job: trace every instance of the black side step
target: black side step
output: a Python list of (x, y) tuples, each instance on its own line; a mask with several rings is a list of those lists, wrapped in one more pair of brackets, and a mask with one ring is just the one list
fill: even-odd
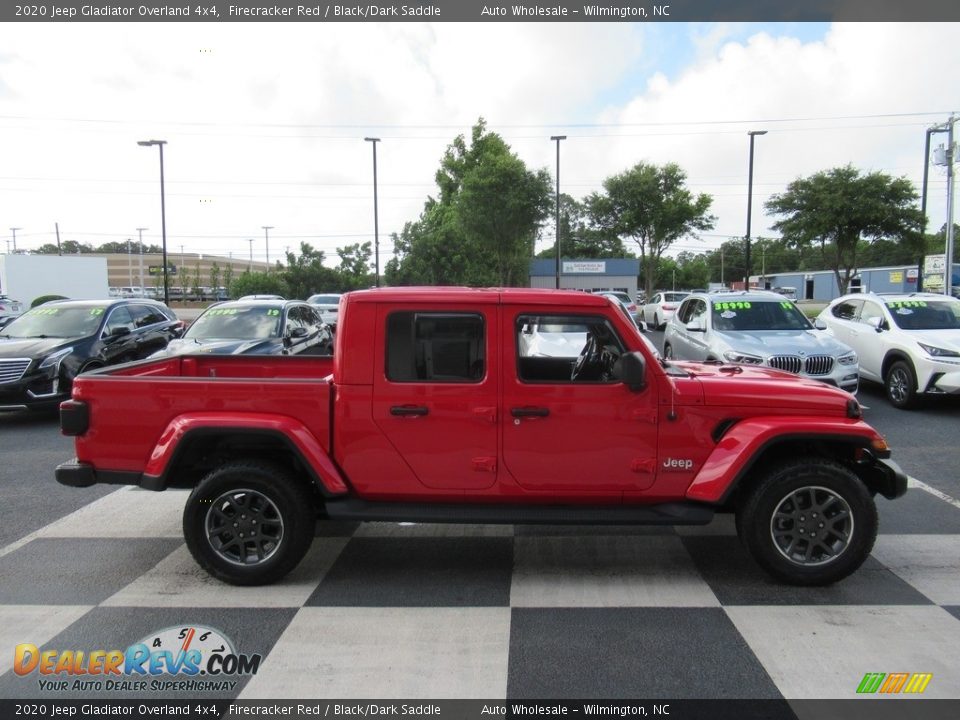
[(692, 503), (664, 503), (655, 505), (609, 506), (471, 504), (428, 504), (369, 502), (354, 498), (325, 501), (326, 516), (334, 520), (442, 523), (539, 524), (606, 525), (703, 525), (712, 521), (715, 513), (711, 507)]

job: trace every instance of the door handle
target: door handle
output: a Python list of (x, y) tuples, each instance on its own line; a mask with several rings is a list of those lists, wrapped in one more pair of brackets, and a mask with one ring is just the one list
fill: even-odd
[(533, 417), (547, 417), (549, 414), (549, 408), (541, 407), (527, 407), (515, 407), (511, 409), (511, 414), (514, 418)]
[(428, 408), (425, 406), (419, 406), (406, 405), (402, 406), (392, 406), (389, 413), (393, 416), (398, 416), (402, 417), (407, 416), (424, 416), (428, 415)]

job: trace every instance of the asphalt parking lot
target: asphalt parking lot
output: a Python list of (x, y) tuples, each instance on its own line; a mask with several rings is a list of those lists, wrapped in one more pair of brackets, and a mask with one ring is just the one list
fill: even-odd
[[(915, 481), (905, 499), (880, 502), (881, 530), (872, 558), (854, 576), (828, 589), (778, 586), (761, 573), (741, 549), (727, 517), (701, 528), (474, 526), (366, 524), (320, 525), (313, 548), (301, 566), (282, 583), (264, 589), (220, 585), (195, 567), (179, 531), (183, 492), (152, 493), (126, 488), (65, 489), (53, 481), (53, 467), (72, 456), (72, 441), (59, 435), (56, 418), (0, 414), (1, 497), (0, 549), (0, 698), (176, 697), (269, 698), (737, 698), (750, 700), (852, 698), (867, 672), (932, 673), (923, 698), (960, 699), (960, 489), (960, 402), (934, 402), (913, 413), (891, 409), (877, 387), (860, 391), (866, 419), (889, 439), (896, 460)], [(242, 652), (263, 655), (258, 671), (209, 690), (49, 689), (37, 677), (13, 672), (16, 645), (89, 650), (123, 648), (176, 627), (219, 630)]]

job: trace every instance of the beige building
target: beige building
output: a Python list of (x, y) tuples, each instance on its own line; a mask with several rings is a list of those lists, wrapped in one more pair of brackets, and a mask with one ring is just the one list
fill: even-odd
[[(206, 254), (167, 252), (170, 287), (189, 291), (196, 286), (209, 287), (214, 286), (212, 273), (216, 266), (219, 270), (219, 279), (216, 286), (224, 286), (229, 267), (234, 278), (246, 271), (265, 272), (269, 266), (265, 263), (238, 257), (231, 258)], [(162, 254), (135, 254), (91, 254), (86, 257), (101, 257), (107, 260), (108, 283), (110, 287), (129, 287), (162, 288)]]

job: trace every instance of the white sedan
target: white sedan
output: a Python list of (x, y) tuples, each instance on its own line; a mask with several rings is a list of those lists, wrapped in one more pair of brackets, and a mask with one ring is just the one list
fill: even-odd
[(669, 291), (662, 291), (657, 293), (643, 306), (642, 319), (648, 326), (658, 330), (664, 327), (673, 316), (683, 299), (688, 296), (689, 292)]

